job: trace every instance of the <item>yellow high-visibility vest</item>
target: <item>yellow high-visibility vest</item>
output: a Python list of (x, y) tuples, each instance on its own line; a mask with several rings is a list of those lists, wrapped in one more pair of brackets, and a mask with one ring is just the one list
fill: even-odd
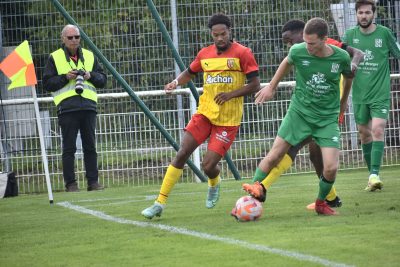
[[(56, 67), (57, 71), (59, 75), (66, 74), (73, 69), (89, 71), (93, 70), (94, 60), (94, 56), (92, 52), (86, 49), (82, 49), (82, 53), (85, 61), (84, 60), (84, 65), (80, 59), (76, 64), (71, 60), (68, 64), (65, 54), (64, 50), (61, 48), (51, 54), (54, 60)], [(75, 90), (75, 80), (70, 80), (64, 87), (52, 93), (53, 99), (56, 106), (64, 100), (70, 97), (74, 96), (79, 95)], [(97, 104), (97, 95), (95, 86), (86, 79), (83, 84), (83, 91), (80, 95), (85, 98), (95, 101)]]

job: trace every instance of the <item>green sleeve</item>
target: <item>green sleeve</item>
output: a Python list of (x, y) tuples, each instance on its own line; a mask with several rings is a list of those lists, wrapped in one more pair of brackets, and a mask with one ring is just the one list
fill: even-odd
[(289, 51), (287, 58), (288, 59), (288, 63), (291, 65), (293, 65), (293, 46), (292, 46)]
[(391, 53), (395, 58), (400, 59), (400, 46), (395, 37), (392, 31), (389, 30), (389, 38), (388, 36), (389, 49)]

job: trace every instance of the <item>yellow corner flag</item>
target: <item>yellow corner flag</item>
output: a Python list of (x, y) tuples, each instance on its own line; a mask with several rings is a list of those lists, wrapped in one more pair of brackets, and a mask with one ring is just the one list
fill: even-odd
[(37, 84), (37, 80), (34, 68), (32, 57), (30, 52), (29, 45), (27, 40), (22, 43), (10, 54), (0, 63), (0, 70), (11, 80), (11, 84), (9, 85), (8, 90), (19, 87), (28, 86)]

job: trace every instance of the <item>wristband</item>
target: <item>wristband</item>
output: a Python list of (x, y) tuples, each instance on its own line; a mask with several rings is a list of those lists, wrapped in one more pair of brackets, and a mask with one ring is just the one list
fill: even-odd
[(177, 79), (175, 79), (171, 82), (174, 82), (177, 87), (179, 84)]

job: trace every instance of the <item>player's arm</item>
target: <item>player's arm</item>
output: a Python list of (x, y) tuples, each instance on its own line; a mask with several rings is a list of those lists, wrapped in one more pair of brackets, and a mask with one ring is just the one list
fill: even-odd
[(195, 75), (196, 74), (192, 73), (189, 69), (186, 69), (185, 71), (178, 75), (178, 77), (169, 83), (164, 86), (164, 89), (167, 94), (169, 94), (170, 93), (180, 85), (183, 85), (189, 82)]
[(219, 105), (221, 105), (226, 102), (233, 98), (240, 97), (247, 95), (252, 94), (258, 91), (260, 87), (260, 81), (258, 73), (258, 71), (254, 71), (246, 75), (247, 78), (249, 82), (244, 86), (236, 90), (229, 92), (223, 92), (219, 93), (215, 96), (214, 101)]
[(393, 33), (394, 32), (390, 32), (389, 37), (389, 48), (390, 52), (396, 59), (400, 59), (400, 46), (395, 37)]
[(289, 72), (291, 68), (291, 66), (288, 61), (288, 60), (287, 56), (281, 63), (272, 79), (269, 84), (268, 84), (264, 87), (258, 92), (256, 94), (255, 104), (260, 104), (273, 98), (279, 83)]
[(364, 53), (360, 50), (356, 48), (346, 45), (345, 44), (345, 49), (349, 54), (352, 58), (351, 65), (351, 69), (353, 73), (355, 73), (359, 65), (364, 59)]
[(353, 73), (349, 74), (346, 74), (348, 75), (343, 74), (343, 89), (342, 96), (340, 100), (340, 114), (344, 114), (345, 110), (346, 112), (348, 96), (349, 96), (351, 90), (352, 82), (354, 75)]

